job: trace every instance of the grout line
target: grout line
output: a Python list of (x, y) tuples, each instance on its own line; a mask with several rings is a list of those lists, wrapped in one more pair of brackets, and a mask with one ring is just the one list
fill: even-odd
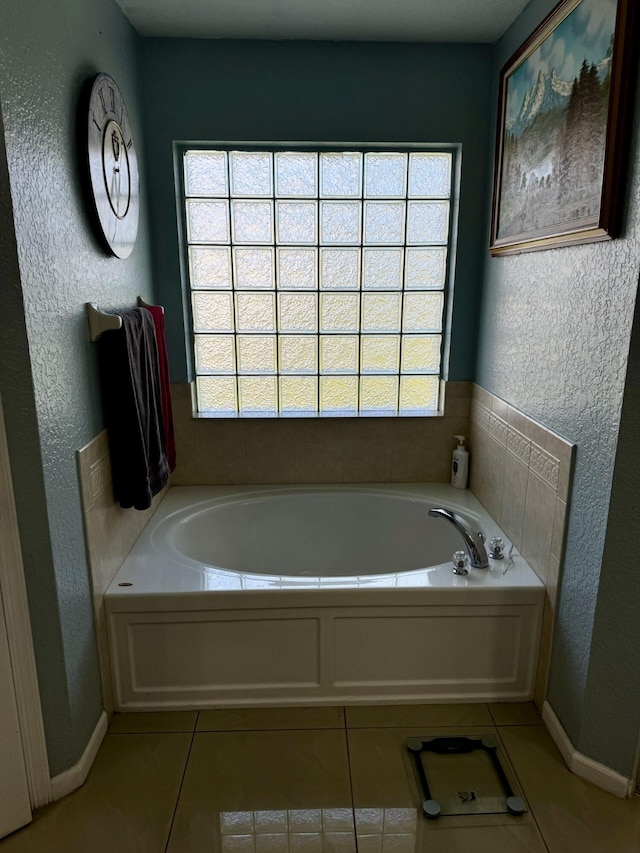
[(189, 762), (195, 735), (195, 726), (194, 730), (191, 734), (191, 739), (180, 783), (175, 802), (175, 804), (164, 849), (164, 853), (167, 853), (176, 816), (179, 802)]
[(542, 827), (539, 823), (534, 811), (532, 803), (529, 797), (516, 766), (510, 754), (506, 744), (502, 737), (502, 730), (503, 726), (496, 726), (497, 735), (504, 754), (507, 758), (511, 769), (525, 798), (532, 820), (538, 831), (541, 840), (548, 853), (550, 853), (550, 848), (544, 835)]
[(310, 731), (339, 731), (345, 727), (343, 725), (327, 726), (319, 725), (321, 726), (309, 726), (303, 727), (299, 726), (266, 728), (262, 727), (253, 728), (209, 729), (196, 729), (196, 733), (200, 734), (207, 733), (228, 733), (257, 732), (261, 733), (284, 732), (291, 732), (295, 731), (299, 732)]
[(490, 717), (494, 726), (497, 728), (497, 724), (494, 716), (491, 710), (489, 703), (484, 703)]
[(133, 735), (137, 736), (142, 735), (173, 734), (192, 734), (194, 730), (186, 729), (154, 729), (152, 730), (130, 731), (107, 731), (107, 734), (118, 736), (129, 736)]
[(347, 759), (347, 764), (349, 776), (349, 781), (351, 801), (351, 805), (353, 826), (355, 850), (358, 853), (358, 839), (357, 835), (354, 796), (353, 789), (353, 782), (351, 766), (351, 759), (349, 747), (349, 743), (347, 721), (347, 706), (342, 706), (343, 710), (344, 724), (344, 731)]

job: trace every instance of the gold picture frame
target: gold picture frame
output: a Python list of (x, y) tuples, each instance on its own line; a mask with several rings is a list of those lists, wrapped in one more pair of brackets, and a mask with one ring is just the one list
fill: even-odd
[(620, 196), (628, 132), (629, 98), (633, 75), (629, 69), (634, 46), (636, 0), (562, 0), (505, 65), (500, 74), (498, 119), (490, 252), (495, 256), (610, 239), (616, 236), (620, 225)]

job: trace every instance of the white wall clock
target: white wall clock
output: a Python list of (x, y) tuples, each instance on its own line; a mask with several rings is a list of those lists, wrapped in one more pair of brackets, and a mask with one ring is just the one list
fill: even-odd
[(97, 213), (102, 232), (111, 251), (119, 258), (127, 258), (133, 249), (137, 235), (139, 212), (139, 187), (138, 164), (126, 107), (122, 96), (115, 82), (109, 75), (102, 73), (97, 76), (92, 86), (89, 103), (88, 126), (88, 153), (91, 187)]

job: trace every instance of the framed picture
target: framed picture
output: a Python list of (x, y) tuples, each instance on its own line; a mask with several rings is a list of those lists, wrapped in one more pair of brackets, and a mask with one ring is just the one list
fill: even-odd
[(632, 7), (638, 0), (562, 0), (501, 70), (494, 193), (492, 213), (491, 254), (499, 255), (614, 238), (620, 217), (619, 197), (628, 127), (627, 119), (630, 82), (634, 76), (627, 65), (633, 51)]

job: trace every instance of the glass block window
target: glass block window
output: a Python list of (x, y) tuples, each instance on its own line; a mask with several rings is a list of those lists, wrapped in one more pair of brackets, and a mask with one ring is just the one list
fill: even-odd
[(184, 154), (185, 221), (198, 405), (200, 412), (216, 416), (414, 416), (437, 412), (451, 208), (452, 154), (428, 151), (188, 150)]

